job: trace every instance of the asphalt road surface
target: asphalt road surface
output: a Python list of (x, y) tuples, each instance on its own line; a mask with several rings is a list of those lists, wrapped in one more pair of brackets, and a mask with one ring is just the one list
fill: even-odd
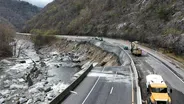
[(133, 85), (133, 83), (131, 70), (128, 65), (127, 67), (107, 67), (103, 68), (99, 67), (93, 69), (88, 75), (79, 85), (73, 92), (72, 90), (73, 93), (66, 98), (61, 104), (132, 104), (133, 101), (134, 103), (134, 96), (133, 97), (132, 94), (134, 95)]
[[(184, 80), (183, 82), (184, 76), (184, 69), (180, 67), (176, 64), (174, 63), (170, 60), (162, 56), (153, 50), (140, 46), (143, 50), (146, 50), (142, 53), (144, 53), (141, 57), (137, 57), (133, 55), (132, 55), (130, 51), (127, 51), (131, 56), (132, 57), (134, 62), (135, 62), (136, 67), (139, 72), (139, 76), (140, 75), (142, 79), (141, 84), (143, 86), (141, 86), (143, 98), (143, 100), (145, 100), (147, 96), (146, 97), (145, 79), (146, 75), (152, 74), (154, 73), (162, 75), (163, 78), (166, 82), (169, 88), (173, 90), (173, 92), (169, 95), (171, 95), (172, 103), (173, 104), (184, 104)], [(130, 46), (130, 43), (126, 41), (110, 39), (107, 39), (107, 41), (113, 44), (120, 45), (125, 45)], [(151, 53), (158, 58), (156, 58), (149, 54), (147, 52)], [(166, 65), (162, 63), (164, 62), (168, 65), (168, 66), (166, 66)], [(172, 71), (173, 69), (176, 72), (175, 74), (173, 71)], [(170, 68), (168, 67), (169, 66), (172, 68), (172, 70)], [(160, 61), (161, 60), (163, 61)]]

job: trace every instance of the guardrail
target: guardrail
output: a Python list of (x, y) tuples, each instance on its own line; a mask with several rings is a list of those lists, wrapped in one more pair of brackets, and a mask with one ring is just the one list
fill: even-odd
[(137, 93), (136, 92), (137, 96), (136, 94), (137, 98), (137, 104), (142, 104), (142, 100), (140, 87), (138, 83), (140, 82), (138, 82), (139, 80), (138, 73), (136, 68), (135, 65), (134, 61), (133, 60), (129, 54), (121, 47), (120, 47), (127, 55), (130, 59), (131, 63), (131, 66), (135, 75), (136, 91)]
[(63, 92), (59, 94), (56, 98), (52, 100), (49, 104), (58, 104), (64, 100), (70, 93), (70, 90), (71, 92), (74, 88), (78, 87), (76, 86), (80, 84), (80, 82), (84, 81), (83, 80), (92, 69), (93, 68), (93, 64), (90, 64), (88, 68), (84, 71), (82, 75), (81, 75), (74, 81), (63, 91), (61, 91)]
[[(132, 68), (135, 75), (135, 81), (136, 91), (137, 103), (135, 104), (142, 104), (142, 100), (140, 87), (138, 83), (139, 83), (139, 79), (137, 70), (133, 61), (129, 54), (121, 47), (120, 46), (116, 46), (116, 47), (111, 44), (107, 42), (99, 42), (91, 41), (89, 42), (93, 44), (98, 47), (99, 47), (104, 50), (110, 52), (111, 52), (118, 56), (119, 58), (120, 63), (124, 66), (129, 65), (131, 65), (131, 69)], [(113, 50), (109, 50), (111, 46), (112, 48), (113, 46)]]
[(123, 50), (122, 52), (122, 50), (119, 46), (115, 46), (107, 42), (103, 41), (100, 41), (93, 40), (89, 41), (89, 42), (97, 47), (98, 47), (105, 51), (112, 53), (118, 57), (120, 63), (124, 66), (129, 65), (131, 63), (129, 58)]

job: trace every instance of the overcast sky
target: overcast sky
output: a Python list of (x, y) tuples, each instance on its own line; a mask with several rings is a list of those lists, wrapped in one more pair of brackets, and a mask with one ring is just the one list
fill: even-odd
[(26, 1), (30, 3), (39, 7), (43, 7), (47, 5), (49, 3), (53, 1), (54, 0), (23, 0), (21, 1)]

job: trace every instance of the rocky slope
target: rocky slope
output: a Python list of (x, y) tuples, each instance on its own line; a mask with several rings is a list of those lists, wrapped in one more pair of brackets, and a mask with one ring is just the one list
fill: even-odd
[(41, 13), (28, 22), (23, 31), (26, 32), (40, 33), (49, 34), (70, 34), (104, 36), (110, 37), (127, 39), (132, 41), (136, 40), (156, 46), (162, 47), (167, 49), (178, 54), (184, 54), (184, 34), (183, 36), (184, 30), (184, 0), (66, 0), (56, 0), (48, 5), (43, 9)]
[(7, 22), (5, 23), (10, 23), (18, 30), (20, 30), (27, 20), (28, 20), (32, 17), (41, 10), (39, 8), (28, 3), (23, 1), (15, 0), (0, 0), (0, 21)]

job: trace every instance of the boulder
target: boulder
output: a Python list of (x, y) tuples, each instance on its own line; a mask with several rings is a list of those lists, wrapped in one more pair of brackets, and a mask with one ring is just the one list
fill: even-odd
[(5, 100), (4, 98), (0, 98), (0, 104), (2, 104), (6, 101)]
[(46, 92), (48, 92), (52, 90), (51, 87), (45, 87), (44, 90)]
[(26, 98), (20, 98), (19, 100), (20, 104), (22, 104), (28, 101), (27, 100)]

